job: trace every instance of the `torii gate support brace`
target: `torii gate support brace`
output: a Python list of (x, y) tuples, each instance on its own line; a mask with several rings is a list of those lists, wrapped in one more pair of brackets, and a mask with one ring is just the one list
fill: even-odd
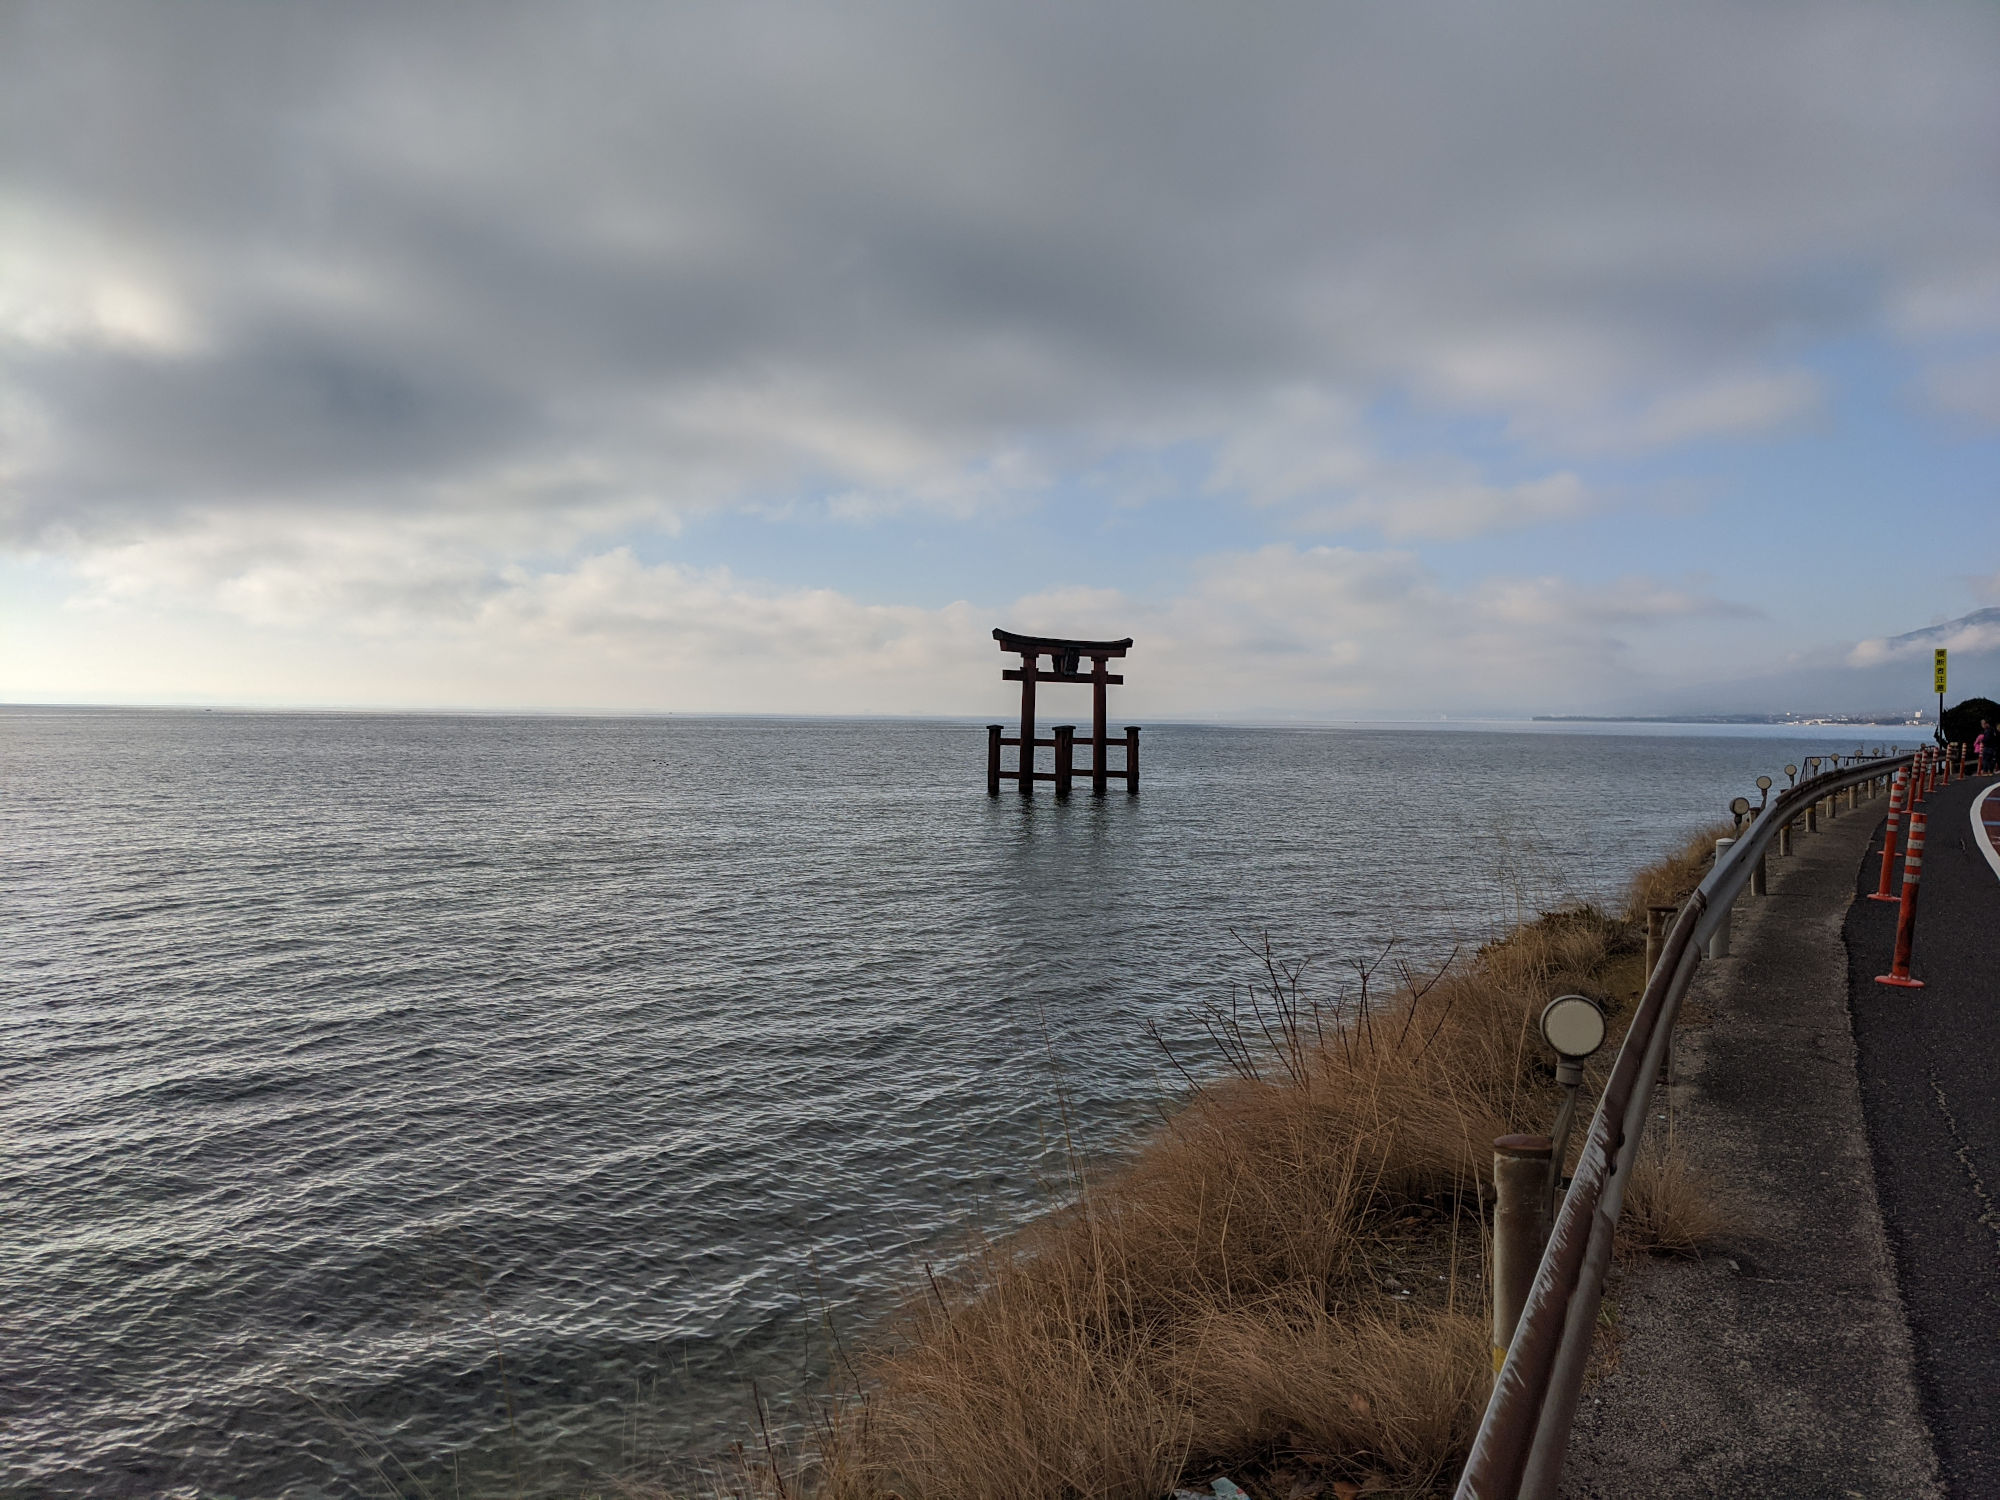
[[(1002, 651), (1020, 655), (1021, 667), (1003, 670), (1002, 679), (1022, 683), (1020, 735), (1006, 738), (1003, 724), (988, 725), (988, 793), (997, 797), (1002, 780), (1014, 780), (1023, 795), (1032, 795), (1034, 781), (1053, 781), (1058, 798), (1069, 796), (1077, 773), (1088, 772), (1094, 795), (1105, 795), (1110, 778), (1123, 778), (1129, 794), (1139, 790), (1139, 726), (1127, 726), (1123, 734), (1124, 764), (1114, 769), (1108, 763), (1107, 687), (1125, 681), (1122, 675), (1109, 672), (1108, 661), (1125, 656), (1133, 640), (1091, 641), (1025, 636), (997, 629), (992, 632)], [(1040, 682), (1087, 684), (1093, 688), (1093, 719), (1088, 763), (1080, 768), (1075, 762), (1075, 725), (1055, 725), (1050, 739), (1036, 736), (1036, 688)], [(1037, 746), (1054, 748), (1054, 771), (1045, 772), (1034, 769)], [(1018, 746), (1014, 769), (1002, 768), (1002, 746)], [(1039, 666), (1044, 655), (1051, 661), (1047, 671)], [(1090, 671), (1081, 671), (1083, 659), (1089, 658)]]

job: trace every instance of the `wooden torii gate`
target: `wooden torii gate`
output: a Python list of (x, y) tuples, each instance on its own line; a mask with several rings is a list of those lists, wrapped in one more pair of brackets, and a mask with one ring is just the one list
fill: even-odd
[[(1021, 668), (1003, 670), (1002, 679), (1023, 684), (1019, 737), (1004, 737), (1004, 724), (988, 725), (988, 792), (997, 796), (1002, 780), (1015, 780), (1022, 795), (1032, 795), (1034, 781), (1053, 781), (1057, 797), (1068, 797), (1079, 769), (1089, 772), (1093, 794), (1104, 795), (1110, 777), (1122, 777), (1130, 794), (1139, 790), (1139, 726), (1127, 726), (1123, 735), (1124, 766), (1112, 769), (1107, 762), (1107, 687), (1125, 681), (1122, 675), (1109, 673), (1107, 661), (1125, 656), (1133, 640), (1089, 641), (1019, 635), (996, 628), (992, 633), (1002, 651), (1021, 655)], [(1088, 766), (1075, 766), (1075, 725), (1055, 725), (1051, 739), (1036, 737), (1036, 687), (1041, 682), (1088, 684), (1093, 688), (1093, 719)], [(1034, 769), (1036, 746), (1053, 746), (1055, 770), (1046, 773)], [(1019, 746), (1014, 770), (1002, 770), (1002, 746)], [(1050, 657), (1050, 670), (1042, 671), (1039, 665), (1041, 656)], [(1085, 656), (1092, 663), (1088, 674), (1079, 670)]]

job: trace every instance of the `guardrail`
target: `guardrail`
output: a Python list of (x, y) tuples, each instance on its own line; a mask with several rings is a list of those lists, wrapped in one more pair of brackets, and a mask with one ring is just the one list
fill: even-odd
[(1678, 1010), (1708, 939), (1722, 925), (1776, 834), (1828, 795), (1891, 773), (1915, 760), (1905, 754), (1880, 757), (1816, 776), (1781, 794), (1743, 830), (1681, 909), (1667, 935), (1593, 1116), (1576, 1172), (1561, 1206), (1455, 1494), (1457, 1500), (1554, 1500), (1601, 1304), (1615, 1226)]

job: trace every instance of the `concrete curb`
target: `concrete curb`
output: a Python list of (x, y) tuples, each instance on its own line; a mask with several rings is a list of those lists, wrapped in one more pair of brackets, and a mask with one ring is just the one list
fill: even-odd
[(1570, 1500), (1641, 1500), (1652, 1496), (1943, 1497), (1932, 1440), (1919, 1412), (1911, 1340), (1881, 1219), (1856, 1069), (1842, 928), (1860, 861), (1887, 805), (1880, 800), (1795, 841), (1795, 855), (1770, 861), (1770, 895), (1738, 898), (1732, 957), (1703, 963), (1688, 998), (1692, 1011), (1712, 1010), (1714, 1023), (1681, 1031), (1670, 1103), (1676, 1137), (1722, 1198), (1730, 1222), (1717, 1249), (1698, 1262), (1651, 1262), (1622, 1271), (1609, 1294), (1620, 1332), (1615, 1370), (1585, 1390), (1561, 1487)]

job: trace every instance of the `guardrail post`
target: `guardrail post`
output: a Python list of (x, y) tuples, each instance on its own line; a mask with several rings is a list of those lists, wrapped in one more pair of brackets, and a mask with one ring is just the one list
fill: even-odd
[[(1680, 908), (1670, 905), (1648, 906), (1645, 964), (1645, 982), (1650, 983), (1652, 975), (1657, 968), (1667, 932)], [(1672, 1045), (1670, 1036), (1667, 1047), (1663, 1049), (1657, 1079), (1660, 1085), (1670, 1085), (1672, 1080)]]
[(1547, 1239), (1549, 1191), (1553, 1146), (1548, 1136), (1510, 1135), (1494, 1139), (1494, 1154), (1493, 1327), (1492, 1338), (1493, 1369), (1497, 1375), (1513, 1337)]
[(1805, 812), (1805, 831), (1810, 834), (1818, 832), (1818, 801), (1815, 800), (1807, 805)]
[(1753, 870), (1750, 885), (1751, 893), (1760, 897), (1768, 895), (1767, 851), (1760, 851), (1756, 864)]
[(1778, 852), (1782, 858), (1789, 856), (1793, 853), (1792, 843), (1796, 819), (1788, 819), (1780, 828), (1778, 839)]
[(1644, 978), (1648, 982), (1657, 966), (1667, 930), (1678, 910), (1674, 905), (1650, 905), (1646, 912), (1645, 963)]
[[(1730, 928), (1731, 910), (1724, 907), (1710, 937), (1706, 957), (1716, 959), (1728, 957), (1730, 952)], [(1718, 866), (1723, 857), (1735, 842), (1735, 838), (1718, 838), (1715, 847), (1715, 861)]]

